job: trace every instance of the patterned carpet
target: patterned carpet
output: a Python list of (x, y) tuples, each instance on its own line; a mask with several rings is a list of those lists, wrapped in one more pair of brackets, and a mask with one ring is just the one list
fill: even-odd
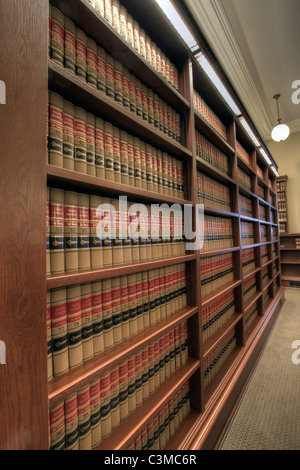
[[(292, 356), (297, 350), (292, 348), (292, 343), (296, 340), (300, 340), (300, 289), (286, 288), (285, 293), (286, 299), (260, 359), (224, 440), (219, 450), (300, 450), (300, 364), (293, 364)], [(300, 352), (296, 357), (300, 358)]]

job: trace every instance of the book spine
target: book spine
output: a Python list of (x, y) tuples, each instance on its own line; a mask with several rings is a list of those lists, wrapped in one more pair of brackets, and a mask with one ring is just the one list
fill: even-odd
[(58, 94), (50, 91), (49, 94), (49, 163), (59, 167), (63, 167), (63, 117), (64, 101), (62, 97)]
[(74, 113), (74, 137), (75, 151), (74, 160), (75, 158), (74, 165), (74, 170), (83, 173), (87, 174), (87, 147), (86, 124), (86, 111), (79, 107), (75, 106)]
[(120, 279), (121, 278), (117, 277), (112, 279), (112, 303), (113, 325), (113, 331), (114, 345), (122, 341), (122, 323), (121, 300), (121, 286)]
[(69, 364), (70, 370), (82, 364), (83, 362), (83, 353), (82, 330), (82, 318), (81, 295), (81, 288), (79, 284), (75, 286), (68, 286), (66, 289), (67, 310), (67, 314), (68, 342)]
[(77, 271), (79, 267), (78, 254), (78, 197), (76, 192), (70, 191), (64, 191), (64, 227), (65, 249), (65, 272), (73, 272)]
[(110, 122), (105, 122), (104, 125), (104, 133), (105, 155), (105, 179), (107, 180), (114, 181), (114, 164), (113, 143), (113, 126)]
[(86, 43), (86, 80), (88, 84), (95, 88), (97, 88), (97, 46), (96, 42), (92, 39), (88, 37), (87, 36)]
[(120, 364), (119, 369), (119, 383), (120, 405), (120, 420), (122, 421), (127, 418), (129, 414), (128, 393), (128, 361), (126, 360)]
[(51, 188), (50, 191), (50, 252), (51, 274), (61, 274), (65, 272), (65, 259), (64, 248), (65, 244), (64, 239), (64, 191), (56, 188)]
[(62, 13), (58, 9), (51, 5), (50, 6), (50, 30), (51, 32), (50, 39), (51, 37), (50, 44), (51, 59), (64, 67), (64, 17)]
[(103, 439), (109, 436), (112, 430), (111, 411), (111, 379), (110, 372), (106, 372), (103, 376), (100, 377), (100, 395), (101, 417), (102, 439)]
[(68, 101), (64, 101), (63, 106), (63, 167), (67, 169), (74, 170), (74, 111), (74, 105)]
[(76, 27), (74, 23), (68, 18), (64, 16), (65, 43), (64, 54), (64, 65), (66, 69), (75, 74), (76, 74)]
[(90, 450), (92, 445), (91, 434), (91, 428), (90, 417), (91, 413), (90, 394), (90, 385), (87, 385), (78, 391), (78, 396), (77, 394), (78, 402), (78, 415), (79, 437), (79, 450)]
[(95, 379), (90, 385), (90, 412), (91, 434), (91, 448), (94, 448), (101, 442), (102, 438), (101, 414), (101, 399), (100, 382), (100, 378)]
[(68, 345), (67, 318), (66, 288), (59, 288), (51, 291), (51, 321), (52, 337), (53, 359), (53, 376), (55, 377), (64, 374), (69, 368)]
[(111, 421), (112, 429), (113, 429), (117, 428), (120, 423), (120, 407), (119, 384), (119, 366), (116, 366), (111, 370), (110, 375), (110, 380), (111, 402)]
[(87, 37), (83, 30), (79, 29), (81, 28), (76, 27), (76, 75), (82, 80), (86, 82), (87, 80)]
[(90, 236), (89, 201), (89, 194), (78, 193), (78, 245), (79, 249), (78, 254), (78, 265), (80, 270), (89, 270), (91, 265), (90, 260)]
[(81, 284), (81, 306), (82, 328), (82, 342), (83, 356), (83, 360), (86, 361), (90, 359), (94, 356), (93, 339), (93, 327), (92, 304), (92, 298), (91, 283)]
[(78, 419), (78, 407), (77, 392), (72, 395), (64, 400), (65, 427), (65, 436), (66, 450), (79, 450), (79, 442)]
[(97, 213), (97, 208), (101, 205), (102, 201), (101, 196), (91, 195), (89, 198), (89, 212), (90, 234), (90, 253), (91, 269), (98, 269), (103, 267), (103, 261), (102, 240), (98, 237), (97, 232), (97, 227), (100, 219)]
[(96, 136), (95, 127), (95, 118), (92, 114), (88, 113), (86, 113), (86, 147), (87, 153), (86, 151), (87, 159), (87, 174), (92, 176), (96, 176), (95, 157)]
[(50, 450), (65, 450), (66, 447), (65, 442), (65, 436), (66, 432), (65, 419), (64, 402), (62, 401), (57, 405), (50, 410), (50, 415), (49, 419), (50, 423)]
[(96, 355), (104, 351), (104, 344), (103, 331), (104, 327), (103, 322), (103, 316), (102, 293), (102, 281), (96, 281), (91, 284), (92, 302), (92, 311), (93, 333), (93, 344), (94, 354)]
[(46, 322), (47, 328), (47, 362), (48, 380), (51, 380), (53, 377), (53, 359), (52, 342), (52, 338), (51, 317), (51, 295), (50, 291), (47, 291), (46, 302), (46, 314), (47, 324)]
[(113, 330), (113, 325), (112, 302), (112, 284), (111, 279), (107, 279), (102, 281), (103, 295), (102, 293), (103, 303), (103, 313), (104, 335), (104, 348), (107, 349), (112, 347), (114, 343)]
[(96, 117), (95, 125), (96, 129), (95, 134), (95, 157), (96, 177), (104, 179), (105, 177), (105, 155), (104, 132), (104, 121), (100, 118)]

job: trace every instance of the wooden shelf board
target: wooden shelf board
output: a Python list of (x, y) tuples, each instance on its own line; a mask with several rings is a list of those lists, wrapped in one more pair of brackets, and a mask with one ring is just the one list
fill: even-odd
[(219, 170), (208, 162), (206, 162), (199, 157), (197, 155), (196, 160), (196, 162), (198, 170), (202, 171), (212, 177), (223, 183), (233, 186), (236, 186), (236, 182), (228, 175)]
[(235, 280), (211, 294), (208, 295), (203, 299), (201, 304), (202, 308), (204, 308), (211, 303), (235, 288), (240, 285), (242, 281), (240, 280)]
[(55, 275), (47, 277), (47, 288), (48, 290), (60, 287), (67, 286), (100, 280), (121, 276), (133, 273), (145, 271), (187, 262), (192, 261), (196, 259), (196, 255), (192, 254), (193, 255), (188, 255), (166, 258), (159, 260), (134, 263), (127, 265), (114, 266), (107, 268), (84, 271), (70, 274)]
[(226, 323), (222, 326), (219, 331), (214, 334), (205, 344), (204, 342), (203, 351), (203, 357), (206, 357), (213, 349), (236, 324), (242, 319), (243, 315), (240, 313), (236, 313), (231, 317), (233, 318), (228, 319)]
[(229, 157), (234, 155), (234, 150), (224, 138), (216, 132), (210, 124), (195, 110), (195, 124), (196, 128), (208, 138), (215, 145), (224, 153)]
[(240, 250), (240, 248), (238, 245), (237, 247), (227, 248), (215, 250), (211, 251), (203, 252), (200, 251), (200, 258), (203, 258), (213, 256), (217, 256), (223, 254), (229, 253), (231, 252), (235, 252)]

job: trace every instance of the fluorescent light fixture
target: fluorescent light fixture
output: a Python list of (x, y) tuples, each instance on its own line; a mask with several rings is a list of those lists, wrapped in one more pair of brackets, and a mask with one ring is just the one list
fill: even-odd
[(272, 164), (271, 169), (276, 176), (279, 177), (280, 176), (278, 172), (274, 166)]
[(259, 147), (259, 151), (260, 153), (263, 157), (266, 162), (271, 166), (272, 166), (272, 162), (271, 160), (264, 149), (261, 147)]
[(242, 114), (240, 110), (221, 81), (217, 74), (203, 53), (201, 52), (194, 55), (196, 59), (212, 82), (223, 97), (224, 99), (236, 116), (240, 116)]
[(260, 145), (260, 143), (256, 137), (254, 133), (247, 122), (243, 116), (242, 116), (238, 118), (240, 122), (253, 142), (258, 148)]
[(156, 0), (157, 3), (173, 25), (179, 34), (188, 46), (192, 52), (196, 51), (199, 47), (197, 41), (193, 36), (172, 4), (170, 0)]

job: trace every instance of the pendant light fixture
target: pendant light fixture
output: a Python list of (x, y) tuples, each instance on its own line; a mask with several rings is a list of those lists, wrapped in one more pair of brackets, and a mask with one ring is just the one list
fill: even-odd
[(280, 94), (276, 94), (273, 98), (277, 101), (278, 124), (273, 128), (272, 133), (272, 139), (277, 142), (278, 142), (286, 140), (290, 133), (290, 130), (288, 126), (284, 124), (281, 124), (281, 119), (279, 115), (279, 109), (278, 100), (281, 95)]

